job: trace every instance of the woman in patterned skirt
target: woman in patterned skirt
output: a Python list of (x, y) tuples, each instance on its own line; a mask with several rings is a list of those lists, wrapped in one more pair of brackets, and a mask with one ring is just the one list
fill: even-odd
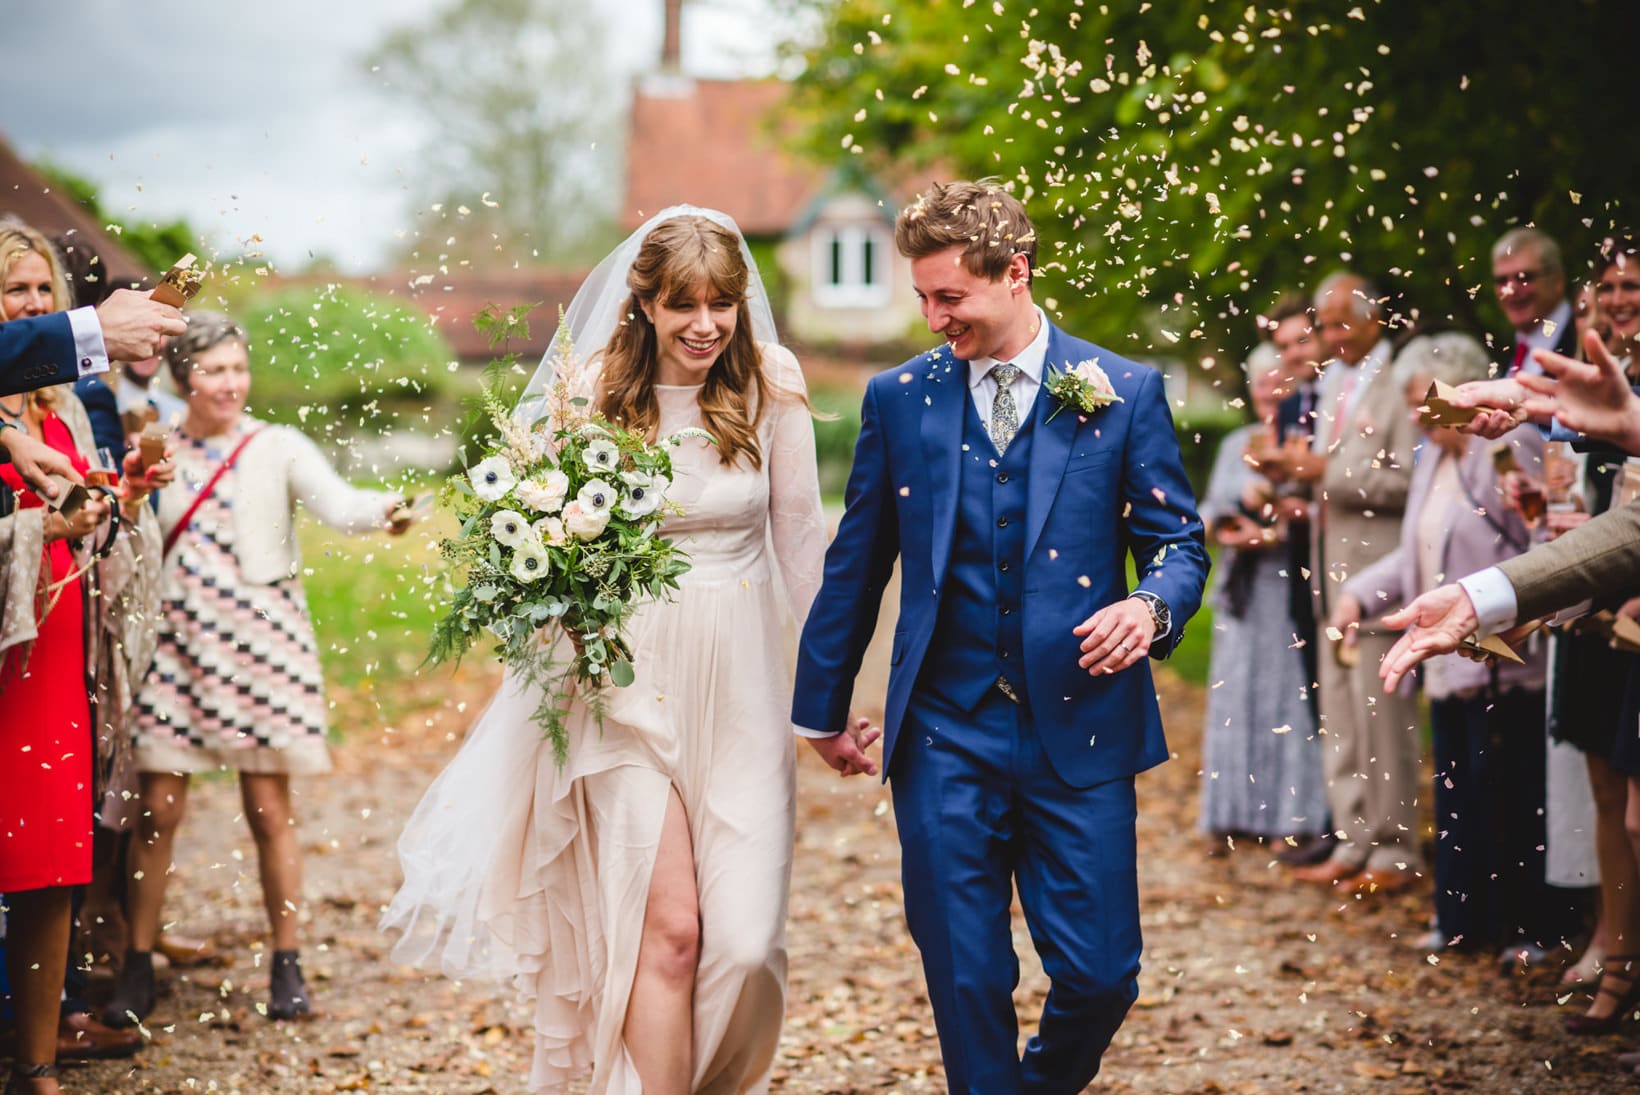
[(247, 335), (219, 313), (194, 312), (187, 333), (170, 344), (166, 360), (178, 390), (187, 395), (187, 413), (175, 437), (178, 484), (161, 495), (159, 514), (164, 546), (159, 649), (137, 700), (135, 748), (143, 814), (132, 850), (128, 899), (131, 941), (105, 1020), (114, 1025), (134, 1023), (150, 1012), (156, 995), (152, 961), (176, 828), (183, 818), (190, 774), (222, 769), (239, 771), (244, 810), (257, 846), (262, 888), (273, 940), (268, 1017), (287, 1020), (310, 1010), (296, 950), (296, 924), (301, 901), (299, 845), (292, 817), (290, 776), (328, 771), (326, 708), (317, 647), (298, 571), (295, 506), (299, 500), (320, 521), (343, 532), (404, 531), (409, 519), (394, 516), (402, 501), (397, 495), (357, 489), (340, 478), (313, 442), (293, 428), (265, 424), (244, 413), (250, 381)]

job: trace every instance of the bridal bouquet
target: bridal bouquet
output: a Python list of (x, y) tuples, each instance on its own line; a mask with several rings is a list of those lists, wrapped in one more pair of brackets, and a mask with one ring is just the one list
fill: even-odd
[[(497, 440), (465, 474), (451, 478), (442, 494), (460, 522), (460, 533), (439, 543), (453, 600), (434, 628), (428, 659), (435, 664), (460, 657), (487, 633), (495, 639), (502, 662), (542, 689), (545, 697), (535, 716), (552, 745), (560, 767), (569, 755), (565, 719), (576, 692), (601, 721), (605, 685), (626, 686), (634, 680), (631, 651), (621, 632), (638, 602), (667, 596), (690, 566), (686, 556), (657, 531), (664, 515), (679, 510), (665, 499), (672, 473), (670, 446), (693, 430), (656, 442), (606, 422), (578, 392), (584, 369), (564, 336), (554, 344), (554, 380), (527, 408), (533, 421), (513, 411), (493, 389), (482, 397)], [(573, 651), (566, 662), (554, 658), (558, 629), (568, 633)]]

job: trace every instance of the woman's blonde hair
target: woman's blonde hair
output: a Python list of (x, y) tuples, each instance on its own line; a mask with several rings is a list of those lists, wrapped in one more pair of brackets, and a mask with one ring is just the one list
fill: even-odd
[[(40, 255), (49, 267), (53, 301), (51, 311), (63, 311), (69, 308), (71, 301), (64, 265), (56, 249), (44, 235), (21, 221), (10, 218), (0, 218), (0, 283), (8, 276), (13, 266), (26, 254), (33, 253)], [(44, 408), (52, 406), (54, 401), (52, 389), (46, 388), (30, 393), (30, 397), (37, 406)]]
[(716, 439), (722, 463), (731, 465), (744, 454), (754, 468), (762, 468), (762, 457), (756, 431), (770, 392), (752, 326), (746, 295), (750, 275), (735, 233), (700, 216), (680, 216), (664, 221), (646, 236), (627, 276), (630, 293), (622, 320), (602, 352), (600, 412), (611, 422), (653, 438), (659, 425), (659, 402), (654, 388), (659, 354), (655, 329), (642, 306), (663, 307), (687, 303), (703, 283), (712, 297), (736, 301), (737, 319), (734, 335), (707, 373), (699, 398), (703, 427)]

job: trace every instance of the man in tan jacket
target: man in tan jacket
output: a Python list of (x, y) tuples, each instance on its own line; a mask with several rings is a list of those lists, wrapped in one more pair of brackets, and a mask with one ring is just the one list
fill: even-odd
[[(1333, 356), (1321, 381), (1314, 455), (1294, 475), (1316, 481), (1316, 515), (1313, 525), (1312, 581), (1319, 599), (1318, 618), (1327, 619), (1339, 585), (1393, 549), (1398, 541), (1417, 437), (1389, 368), (1392, 347), (1384, 334), (1378, 293), (1360, 276), (1342, 272), (1323, 281), (1315, 294), (1316, 320), (1323, 344)], [(1349, 885), (1368, 893), (1402, 889), (1414, 883), (1423, 869), (1415, 832), (1420, 741), (1415, 702), (1408, 696), (1382, 694), (1378, 685), (1378, 664), (1394, 640), (1376, 619), (1364, 621), (1357, 633), (1320, 651), (1319, 703), (1330, 808), (1340, 839), (1327, 861), (1296, 871), (1296, 877), (1320, 883)]]

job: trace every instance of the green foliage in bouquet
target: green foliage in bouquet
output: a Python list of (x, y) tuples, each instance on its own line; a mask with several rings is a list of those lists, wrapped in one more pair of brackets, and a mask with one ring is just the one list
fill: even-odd
[[(605, 421), (586, 396), (585, 369), (562, 333), (551, 350), (555, 377), (544, 393), (514, 410), (493, 386), (481, 398), (494, 433), (482, 459), (447, 483), (440, 497), (460, 521), (460, 533), (440, 543), (451, 601), (434, 628), (428, 658), (433, 664), (459, 658), (486, 635), (495, 639), (501, 660), (516, 674), (542, 689), (544, 700), (535, 714), (561, 766), (569, 755), (566, 716), (577, 693), (598, 720), (605, 714), (605, 686), (627, 687), (634, 680), (631, 651), (622, 631), (640, 602), (668, 598), (691, 563), (659, 530), (664, 515), (680, 510), (665, 499), (672, 477), (671, 446), (686, 436), (710, 437), (691, 429), (655, 442)], [(478, 325), (497, 343), (517, 333), (524, 319), (516, 312), (502, 318), (487, 312)]]

